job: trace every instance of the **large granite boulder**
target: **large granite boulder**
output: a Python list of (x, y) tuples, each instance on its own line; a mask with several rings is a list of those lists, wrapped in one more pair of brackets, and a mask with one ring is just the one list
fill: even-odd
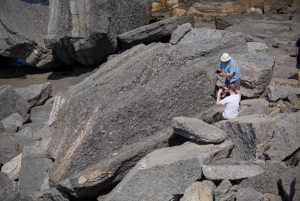
[[(154, 200), (158, 201), (169, 200), (176, 194), (183, 194), (186, 189), (193, 184), (196, 180), (201, 178), (202, 171), (201, 166), (208, 163), (221, 153), (225, 159), (228, 152), (232, 149), (233, 145), (230, 141), (226, 141), (219, 145), (200, 145), (188, 142), (180, 146), (160, 149), (149, 154), (138, 162), (137, 164), (114, 189), (106, 198), (105, 201), (138, 200)], [(211, 199), (214, 184), (211, 182)], [(205, 195), (202, 194), (202, 200)]]
[(20, 114), (23, 119), (22, 123), (27, 121), (29, 117), (29, 113), (30, 107), (29, 103), (20, 96), (11, 86), (7, 85), (4, 85), (0, 87), (0, 120), (2, 120), (14, 113), (16, 113)]
[[(180, 41), (181, 47), (168, 44), (154, 43), (147, 46), (139, 45), (118, 55), (101, 66), (98, 72), (87, 78), (81, 83), (70, 88), (70, 90), (55, 99), (49, 121), (53, 135), (48, 147), (48, 152), (55, 161), (50, 171), (50, 180), (55, 183), (59, 182), (67, 178), (71, 178), (80, 172), (87, 172), (88, 168), (98, 163), (105, 165), (107, 161), (112, 162), (120, 159), (112, 157), (114, 153), (122, 153), (126, 156), (122, 160), (133, 165), (137, 161), (136, 157), (132, 158), (130, 154), (126, 151), (144, 142), (146, 138), (154, 136), (169, 126), (172, 118), (178, 116), (194, 116), (205, 110), (214, 104), (214, 100), (210, 95), (215, 87), (216, 75), (213, 63), (217, 64), (223, 51), (228, 48), (236, 53), (245, 51), (247, 44), (243, 38), (236, 38), (237, 34), (233, 34), (229, 32), (205, 29), (191, 30), (200, 37), (187, 39), (188, 34)], [(195, 51), (192, 57), (188, 57), (185, 47), (190, 45)], [(138, 158), (151, 151), (150, 147), (147, 152), (135, 153)], [(191, 44), (184, 46), (182, 40)], [(197, 49), (207, 53), (206, 55), (202, 54)], [(109, 174), (100, 179), (109, 178)], [(221, 43), (226, 37), (226, 43)]]
[(146, 0), (131, 0), (119, 1), (115, 0), (111, 1), (107, 0), (101, 1), (94, 1), (90, 0), (84, 1), (62, 0), (50, 0), (50, 18), (48, 26), (48, 30), (45, 42), (48, 48), (51, 48), (56, 51), (59, 58), (66, 64), (71, 65), (78, 63), (85, 65), (93, 65), (98, 63), (104, 61), (106, 56), (113, 53), (117, 50), (117, 41), (116, 36), (120, 34), (142, 26), (148, 24), (150, 19), (150, 12), (151, 2)]
[(57, 57), (53, 54), (52, 50), (45, 48), (44, 39), (44, 35), (47, 31), (47, 26), (49, 18), (49, 7), (43, 5), (27, 3), (23, 1), (17, 0), (5, 0), (1, 2), (0, 15), (0, 22), (1, 20), (0, 29), (0, 56), (10, 57), (21, 58), (25, 60), (29, 63), (38, 67), (45, 68), (54, 67), (60, 65)]

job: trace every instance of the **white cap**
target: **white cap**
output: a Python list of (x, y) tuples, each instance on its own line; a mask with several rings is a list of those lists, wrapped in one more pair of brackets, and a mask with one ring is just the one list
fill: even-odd
[(226, 62), (230, 60), (231, 58), (228, 53), (224, 53), (221, 57), (221, 61)]

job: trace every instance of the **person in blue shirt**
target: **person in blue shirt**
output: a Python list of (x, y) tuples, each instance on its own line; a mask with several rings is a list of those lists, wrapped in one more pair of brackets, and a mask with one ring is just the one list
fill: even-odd
[(300, 88), (300, 49), (299, 51), (300, 47), (300, 38), (299, 38), (296, 43), (295, 45), (296, 47), (296, 58), (297, 64), (296, 62), (296, 67), (298, 70), (297, 77), (298, 75), (298, 85)]
[(240, 83), (241, 73), (237, 63), (234, 59), (232, 59), (228, 53), (224, 53), (221, 57), (221, 61), (219, 65), (219, 71), (220, 71), (219, 75), (222, 76), (226, 76), (225, 86), (226, 84), (227, 88), (229, 84), (235, 84), (236, 89), (236, 93), (239, 94), (240, 98), (240, 102), (241, 100)]

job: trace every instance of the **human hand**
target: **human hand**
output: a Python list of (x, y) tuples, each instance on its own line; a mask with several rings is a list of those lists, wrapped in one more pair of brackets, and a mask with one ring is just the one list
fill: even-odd
[(218, 74), (223, 77), (225, 73), (224, 72), (222, 72), (220, 73)]
[(219, 94), (221, 94), (223, 90), (223, 88), (219, 88), (218, 93)]

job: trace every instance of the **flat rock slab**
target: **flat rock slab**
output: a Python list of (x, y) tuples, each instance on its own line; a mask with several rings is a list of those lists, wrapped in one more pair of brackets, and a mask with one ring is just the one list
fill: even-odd
[(250, 106), (256, 104), (260, 104), (266, 107), (269, 107), (269, 103), (266, 99), (262, 98), (258, 98), (256, 99), (246, 99), (241, 101), (241, 105), (244, 106)]
[(175, 44), (177, 44), (180, 39), (184, 37), (185, 34), (191, 30), (192, 26), (190, 23), (186, 23), (186, 24), (181, 25), (177, 27), (175, 31), (173, 32), (171, 36), (170, 43), (174, 45)]
[(136, 45), (143, 43), (148, 43), (169, 36), (175, 31), (178, 25), (189, 23), (193, 26), (194, 24), (194, 19), (192, 15), (189, 15), (181, 17), (177, 16), (169, 18), (135, 29), (125, 33), (120, 34), (117, 38), (123, 48), (129, 48)]
[(202, 168), (204, 176), (208, 179), (213, 180), (221, 180), (225, 179), (232, 180), (236, 180), (243, 179), (256, 176), (264, 172), (264, 171), (260, 166), (256, 165), (229, 165), (219, 166), (203, 165)]
[(208, 143), (218, 143), (223, 142), (226, 138), (226, 133), (222, 130), (212, 125), (206, 123), (196, 118), (181, 117), (177, 117), (172, 119), (172, 125), (174, 129), (174, 133), (195, 141), (199, 142)]
[(263, 114), (268, 115), (269, 113), (268, 107), (265, 106), (258, 103), (254, 104), (246, 108), (241, 111), (240, 111), (238, 116), (244, 116), (258, 114)]
[(201, 177), (201, 165), (208, 163), (218, 152), (222, 152), (226, 155), (231, 147), (232, 146), (231, 142), (227, 141), (219, 145), (196, 145), (198, 144), (188, 142), (180, 146), (160, 149), (149, 154), (141, 160), (139, 162), (126, 176), (105, 199), (105, 201), (132, 200), (149, 200), (163, 201), (175, 194), (183, 194), (186, 189), (198, 179)]

